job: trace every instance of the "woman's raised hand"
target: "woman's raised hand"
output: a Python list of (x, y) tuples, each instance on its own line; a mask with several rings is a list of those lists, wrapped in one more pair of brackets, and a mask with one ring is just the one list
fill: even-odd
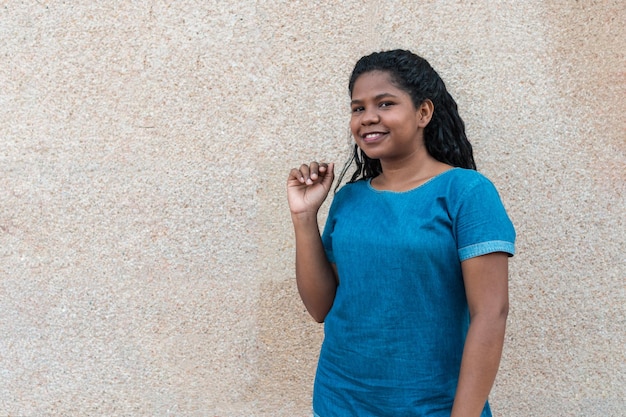
[(310, 214), (317, 215), (317, 212), (329, 193), (334, 177), (334, 163), (324, 163), (312, 162), (308, 165), (304, 164), (298, 168), (294, 168), (290, 171), (287, 182), (287, 186), (288, 202), (292, 215)]

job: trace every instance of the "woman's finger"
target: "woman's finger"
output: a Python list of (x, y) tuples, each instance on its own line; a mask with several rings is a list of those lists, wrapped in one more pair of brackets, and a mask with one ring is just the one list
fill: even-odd
[(302, 164), (299, 169), (301, 174), (304, 179), (304, 180), (305, 183), (309, 183), (311, 178), (310, 175), (311, 171), (309, 166), (305, 164)]
[(301, 183), (305, 183), (305, 179), (300, 170), (296, 168), (292, 168), (289, 173), (288, 181), (294, 179)]
[(312, 161), (309, 166), (310, 170), (310, 173), (309, 178), (312, 180), (311, 183), (319, 178), (319, 166), (318, 162)]

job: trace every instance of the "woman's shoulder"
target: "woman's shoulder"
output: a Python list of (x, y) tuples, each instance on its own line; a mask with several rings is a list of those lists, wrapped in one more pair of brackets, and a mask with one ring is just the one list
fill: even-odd
[(335, 198), (339, 197), (343, 195), (348, 195), (354, 193), (359, 193), (368, 188), (369, 179), (360, 179), (355, 181), (346, 183), (341, 186), (336, 193)]
[(451, 177), (458, 179), (469, 181), (476, 180), (489, 180), (486, 176), (477, 170), (458, 167), (454, 167), (448, 171)]
[(447, 172), (445, 177), (447, 178), (448, 182), (464, 189), (470, 188), (482, 184), (486, 184), (493, 185), (492, 181), (487, 177), (483, 174), (475, 170), (456, 167)]
[(498, 193), (497, 189), (491, 180), (483, 174), (475, 170), (456, 167), (448, 171), (441, 177), (436, 190), (432, 190), (436, 193), (442, 193), (449, 199), (459, 204), (467, 200), (479, 200)]

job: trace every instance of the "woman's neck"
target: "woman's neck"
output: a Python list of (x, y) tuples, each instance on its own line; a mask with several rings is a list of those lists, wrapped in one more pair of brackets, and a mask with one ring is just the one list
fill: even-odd
[(401, 191), (406, 191), (417, 187), (435, 176), (452, 168), (452, 166), (438, 161), (428, 154), (419, 158), (414, 158), (408, 161), (402, 161), (386, 162), (381, 160), (382, 173), (373, 179), (371, 183), (373, 187), (380, 190)]

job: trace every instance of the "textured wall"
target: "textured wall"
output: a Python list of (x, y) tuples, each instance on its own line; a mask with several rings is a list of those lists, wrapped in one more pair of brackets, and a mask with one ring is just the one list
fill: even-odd
[(511, 262), (511, 310), (504, 358), (491, 400), (498, 416), (622, 416), (626, 407), (626, 266), (623, 253), (626, 246), (626, 72), (626, 7), (622, 1), (344, 1), (340, 2), (258, 1), (38, 1), (0, 2), (0, 348), (0, 415), (309, 416), (312, 379), (323, 330), (306, 315), (295, 290), (292, 235), (284, 188), (289, 167), (315, 158), (341, 163), (347, 158), (348, 74), (357, 58), (374, 50), (405, 47), (425, 56), (440, 72), (459, 103), (481, 170), (496, 183), (518, 231), (518, 254)]

